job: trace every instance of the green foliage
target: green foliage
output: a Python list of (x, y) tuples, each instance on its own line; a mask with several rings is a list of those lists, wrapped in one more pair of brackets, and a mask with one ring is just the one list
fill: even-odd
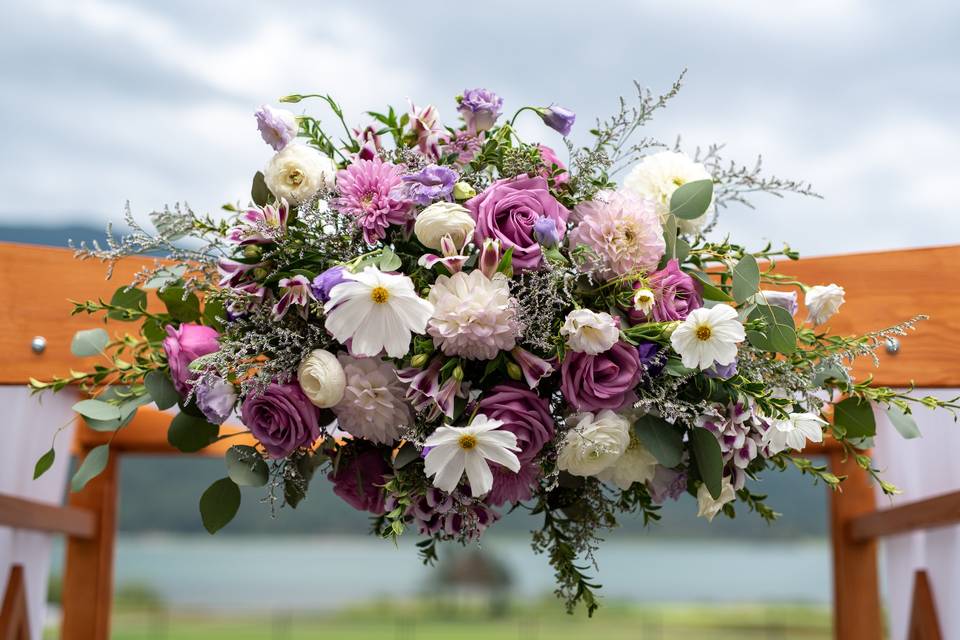
[(870, 437), (876, 435), (876, 425), (872, 407), (868, 401), (855, 397), (849, 397), (834, 405), (834, 426), (842, 428), (846, 438), (852, 439), (857, 438)]
[(917, 424), (912, 415), (894, 404), (885, 407), (885, 412), (893, 425), (904, 439), (911, 439), (920, 437), (921, 433)]
[(229, 478), (223, 478), (216, 481), (202, 494), (199, 504), (199, 508), (203, 525), (210, 534), (216, 533), (233, 519), (239, 508), (241, 501), (241, 493), (239, 487)]
[(105, 330), (97, 328), (98, 329), (84, 330), (78, 331), (74, 336), (71, 343), (71, 352), (74, 356), (81, 357), (95, 356), (103, 352), (109, 343), (109, 336)]
[(690, 430), (690, 439), (696, 461), (696, 466), (700, 476), (714, 500), (719, 498), (722, 488), (723, 459), (722, 452), (714, 434), (707, 429), (698, 427)]
[(710, 178), (687, 183), (680, 186), (673, 192), (670, 201), (670, 213), (680, 219), (690, 220), (698, 218), (704, 214), (709, 206), (713, 196), (713, 182)]
[(158, 409), (165, 410), (173, 407), (179, 402), (180, 397), (168, 374), (159, 370), (154, 370), (146, 374), (143, 381), (148, 393), (156, 405)]
[(146, 310), (147, 302), (147, 296), (146, 292), (135, 287), (122, 286), (116, 290), (111, 299), (110, 305), (116, 307), (107, 312), (108, 319), (124, 321), (133, 321), (139, 319), (142, 313)]
[(758, 291), (760, 282), (760, 274), (759, 267), (756, 260), (752, 255), (746, 253), (734, 267), (732, 272), (733, 280), (732, 292), (734, 300), (738, 303), (743, 303), (751, 297)]
[(200, 305), (199, 298), (192, 292), (187, 293), (184, 288), (180, 286), (168, 287), (159, 291), (158, 296), (164, 303), (170, 316), (175, 320), (181, 322), (196, 322), (200, 317)]
[(181, 411), (172, 421), (168, 429), (168, 442), (182, 452), (191, 453), (198, 451), (215, 441), (219, 433), (219, 426), (211, 423), (201, 417), (191, 415), (185, 411)]
[(683, 443), (683, 430), (679, 427), (669, 423), (661, 418), (648, 414), (640, 417), (634, 425), (634, 429), (642, 444), (652, 453), (659, 463), (665, 467), (676, 467), (682, 461)]
[(33, 479), (35, 480), (38, 478), (51, 468), (55, 460), (55, 449), (52, 447), (39, 458), (35, 464)]
[(225, 455), (225, 461), (229, 478), (236, 484), (240, 486), (263, 486), (267, 483), (269, 476), (269, 469), (261, 454), (254, 447), (245, 445), (234, 445), (228, 449)]
[(106, 467), (109, 457), (109, 444), (103, 444), (94, 448), (89, 451), (78, 469), (71, 480), (71, 487), (72, 491), (79, 491), (83, 489), (89, 481), (101, 473)]
[(253, 203), (260, 207), (266, 206), (273, 197), (266, 184), (264, 175), (261, 171), (257, 171), (253, 177), (251, 189), (251, 199)]
[(96, 399), (88, 399), (77, 402), (73, 405), (72, 409), (76, 412), (85, 417), (97, 420), (106, 421), (120, 419), (121, 416), (119, 408), (115, 405)]
[(797, 335), (793, 318), (787, 310), (779, 306), (762, 304), (756, 307), (748, 316), (748, 321), (758, 321), (763, 325), (762, 329), (747, 330), (746, 334), (747, 339), (753, 346), (764, 351), (780, 353), (789, 355), (795, 352), (797, 347)]
[(702, 295), (704, 299), (722, 302), (734, 302), (733, 298), (715, 285), (707, 274), (696, 270), (692, 270), (687, 273), (696, 279), (701, 284)]

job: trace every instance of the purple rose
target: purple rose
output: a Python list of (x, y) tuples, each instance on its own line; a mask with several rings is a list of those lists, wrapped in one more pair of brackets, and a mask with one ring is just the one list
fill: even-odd
[(798, 295), (796, 290), (787, 292), (770, 290), (762, 290), (756, 298), (758, 303), (764, 302), (769, 305), (780, 306), (789, 312), (791, 316), (796, 315), (798, 310)]
[(459, 176), (455, 171), (447, 167), (436, 165), (428, 165), (417, 173), (403, 176), (402, 180), (406, 183), (406, 195), (407, 199), (421, 205), (427, 205), (437, 200), (444, 200), (449, 201), (455, 185)]
[(340, 266), (335, 266), (321, 273), (314, 278), (311, 284), (311, 289), (316, 299), (324, 304), (329, 301), (331, 290), (337, 285), (347, 280), (344, 276), (347, 268)]
[(233, 384), (220, 377), (215, 377), (205, 380), (197, 386), (195, 394), (197, 406), (210, 423), (221, 424), (227, 420), (233, 412), (237, 399), (237, 395)]
[(653, 501), (658, 504), (663, 504), (667, 498), (675, 500), (687, 490), (687, 472), (680, 470), (676, 470), (659, 465), (657, 465), (652, 479), (648, 481), (647, 485), (648, 491)]
[(535, 393), (518, 385), (506, 383), (493, 387), (482, 397), (478, 405), (478, 411), (490, 418), (503, 422), (502, 428), (515, 434), (517, 438), (517, 444), (522, 450), (516, 454), (521, 463), (529, 462), (538, 454), (546, 442), (554, 437), (554, 423), (546, 401)]
[(219, 350), (218, 333), (212, 328), (192, 323), (183, 323), (177, 328), (172, 325), (166, 325), (167, 338), (162, 341), (163, 348), (166, 353), (172, 380), (176, 389), (183, 398), (189, 394), (190, 388), (189, 382), (196, 376), (189, 368), (190, 363), (200, 357)]
[[(542, 144), (538, 144), (541, 158), (544, 168), (540, 174), (545, 178), (549, 178), (552, 174), (555, 185), (561, 185), (569, 182), (569, 174), (564, 163), (559, 158), (551, 147)], [(558, 169), (554, 172), (553, 166)]]
[(569, 135), (575, 122), (576, 116), (574, 112), (561, 106), (553, 105), (549, 107), (535, 109), (546, 125), (558, 132), (565, 137)]
[(328, 474), (327, 479), (333, 483), (333, 492), (357, 510), (369, 512), (378, 515), (385, 513), (385, 492), (383, 488), (384, 480), (392, 471), (385, 458), (383, 451), (357, 443), (350, 446), (360, 451), (341, 460), (338, 466)]
[(550, 194), (547, 181), (541, 176), (499, 180), (465, 204), (477, 222), (474, 241), (480, 247), (485, 239), (499, 240), (504, 249), (513, 248), (512, 263), (515, 270), (532, 269), (540, 266), (542, 258), (541, 248), (534, 235), (534, 227), (541, 218), (552, 220), (561, 239), (565, 236), (569, 211)]
[(264, 445), (269, 455), (274, 458), (282, 458), (289, 455), (298, 448), (311, 445), (320, 436), (319, 409), (310, 402), (296, 382), (284, 384), (272, 383), (260, 395), (248, 394), (241, 407), (241, 415), (243, 422), (259, 442)]
[(493, 477), (493, 486), (485, 501), (494, 506), (500, 506), (507, 503), (516, 503), (531, 499), (533, 495), (533, 489), (540, 477), (541, 473), (539, 465), (533, 462), (521, 465), (519, 472), (515, 473), (508, 469), (496, 464), (491, 465), (491, 470)]
[(473, 133), (488, 130), (493, 127), (494, 123), (501, 113), (503, 104), (503, 99), (495, 93), (489, 90), (480, 88), (465, 90), (460, 100), (458, 109), (466, 124), (469, 131)]
[[(664, 269), (652, 273), (649, 277), (649, 288), (653, 291), (655, 300), (651, 315), (654, 322), (662, 322), (685, 319), (692, 310), (702, 307), (702, 300), (698, 285), (692, 277), (680, 270), (678, 260), (670, 259)], [(632, 309), (627, 312), (631, 323), (635, 324), (650, 321), (649, 317), (642, 312)], [(641, 282), (636, 282), (634, 288), (645, 288)]]
[(643, 371), (638, 350), (625, 342), (618, 342), (608, 351), (595, 355), (571, 351), (566, 354), (561, 367), (561, 391), (566, 400), (579, 411), (594, 411), (602, 409), (618, 409), (635, 399), (634, 389), (641, 379)]

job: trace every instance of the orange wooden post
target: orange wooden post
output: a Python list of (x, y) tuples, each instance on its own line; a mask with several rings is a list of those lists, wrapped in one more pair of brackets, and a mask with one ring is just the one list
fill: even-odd
[(113, 596), (113, 557), (117, 515), (118, 479), (118, 456), (111, 455), (106, 468), (100, 475), (90, 481), (82, 491), (69, 494), (69, 505), (94, 512), (96, 520), (96, 531), (91, 538), (83, 539), (72, 536), (68, 537), (63, 588), (63, 622), (61, 634), (62, 640), (108, 640), (110, 632), (110, 615)]
[(29, 622), (27, 604), (26, 587), (23, 566), (16, 564), (11, 567), (10, 574), (0, 609), (0, 640), (30, 640)]
[(830, 467), (834, 474), (847, 476), (840, 492), (832, 491), (830, 497), (831, 539), (833, 552), (834, 598), (834, 637), (838, 640), (881, 640), (883, 636), (883, 624), (880, 597), (876, 539), (855, 540), (851, 531), (851, 523), (856, 517), (875, 511), (876, 501), (872, 481), (864, 470), (859, 467), (853, 457), (844, 458), (842, 450), (832, 449), (829, 454)]

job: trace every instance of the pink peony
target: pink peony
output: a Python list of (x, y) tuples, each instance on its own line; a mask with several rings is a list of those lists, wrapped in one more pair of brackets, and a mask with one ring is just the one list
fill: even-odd
[(365, 241), (369, 244), (374, 244), (385, 237), (387, 228), (392, 224), (401, 225), (408, 221), (411, 204), (404, 199), (401, 169), (397, 166), (376, 158), (372, 160), (357, 160), (346, 168), (338, 172), (336, 182), (340, 197), (335, 201), (335, 205), (340, 211), (354, 216), (363, 231)]

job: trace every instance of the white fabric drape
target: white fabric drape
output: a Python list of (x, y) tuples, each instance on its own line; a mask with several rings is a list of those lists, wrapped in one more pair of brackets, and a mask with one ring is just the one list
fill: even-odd
[[(960, 551), (960, 525), (888, 537), (881, 541), (881, 558), (884, 563), (888, 613), (892, 640), (904, 640), (907, 636), (915, 570), (926, 569), (930, 578), (942, 632), (945, 638), (960, 638)], [(920, 438), (903, 440), (882, 411), (875, 409), (878, 425), (875, 454), (876, 465), (883, 471), (883, 477), (897, 486), (903, 493), (891, 499), (882, 495), (878, 488), (878, 509), (887, 508), (953, 491), (960, 490), (960, 423), (955, 423), (947, 411), (934, 412), (921, 408), (913, 412), (922, 433)], [(915, 395), (931, 395), (946, 399), (960, 395), (959, 389), (916, 389)]]
[[(58, 505), (62, 503), (69, 464), (69, 452), (73, 434), (72, 425), (63, 430), (56, 439), (56, 462), (47, 473), (36, 481), (32, 479), (35, 462), (50, 446), (54, 432), (73, 418), (71, 407), (77, 400), (76, 394), (71, 390), (43, 397), (42, 403), (24, 386), (0, 386), (0, 405), (2, 412), (3, 446), (0, 450), (0, 493), (8, 494)], [(52, 534), (0, 527), (0, 591), (6, 588), (11, 564), (24, 564), (31, 635), (34, 640), (40, 640), (46, 611), (46, 600), (52, 543)]]

